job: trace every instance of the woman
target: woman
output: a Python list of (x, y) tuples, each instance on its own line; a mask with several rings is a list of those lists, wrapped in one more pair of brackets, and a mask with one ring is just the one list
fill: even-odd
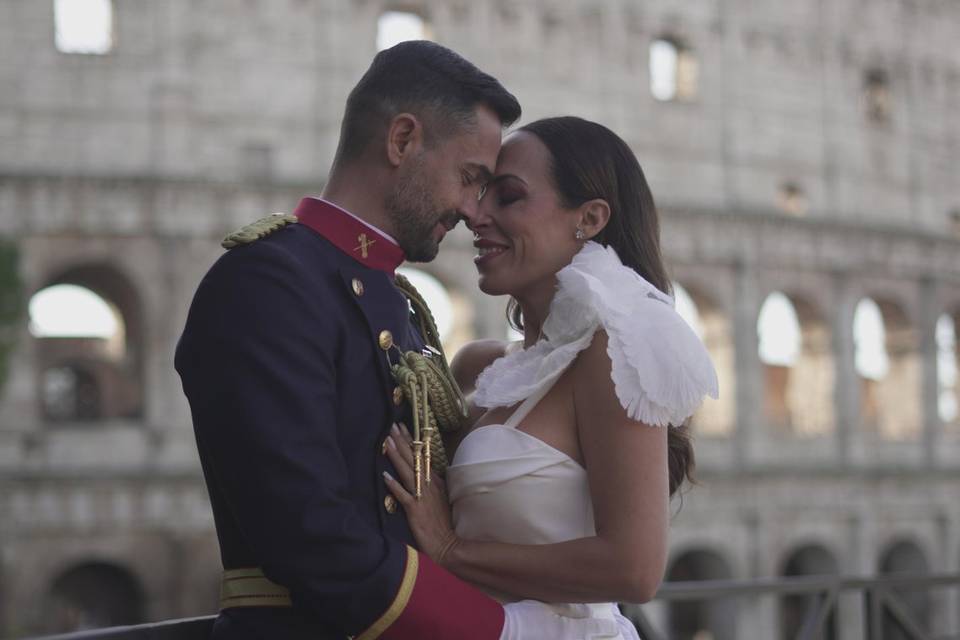
[(635, 631), (610, 602), (647, 602), (655, 593), (663, 574), (667, 550), (668, 501), (693, 470), (693, 454), (684, 423), (707, 393), (716, 396), (716, 377), (704, 347), (675, 312), (659, 248), (659, 226), (653, 200), (638, 161), (624, 142), (604, 126), (568, 116), (537, 121), (507, 137), (474, 226), (480, 289), (489, 295), (511, 295), (510, 317), (524, 331), (523, 343), (473, 342), (459, 351), (450, 368), (468, 399), (476, 423), (460, 442), (444, 481), (436, 479), (418, 502), (410, 493), (413, 475), (408, 433), (396, 430), (388, 450), (404, 485), (387, 476), (388, 486), (402, 504), (421, 549), (452, 572), (504, 601), (532, 599), (550, 603), (603, 603), (545, 605), (564, 615), (618, 618), (622, 638), (637, 638)]

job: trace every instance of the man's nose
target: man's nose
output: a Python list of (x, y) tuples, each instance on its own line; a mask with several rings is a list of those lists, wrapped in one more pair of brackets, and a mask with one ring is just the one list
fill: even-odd
[(485, 199), (478, 200), (471, 197), (469, 205), (465, 205), (462, 211), (465, 221), (467, 227), (472, 231), (489, 223), (490, 219), (488, 207), (484, 206)]
[(478, 215), (479, 209), (479, 203), (476, 197), (468, 196), (463, 199), (459, 211), (466, 224), (470, 229)]

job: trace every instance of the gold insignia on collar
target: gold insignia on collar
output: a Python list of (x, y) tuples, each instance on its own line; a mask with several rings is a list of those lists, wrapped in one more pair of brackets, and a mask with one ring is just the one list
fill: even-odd
[(369, 247), (373, 245), (377, 240), (368, 240), (366, 233), (362, 233), (358, 235), (357, 241), (361, 244), (354, 248), (354, 251), (361, 251), (361, 255), (364, 259), (368, 258), (368, 251)]

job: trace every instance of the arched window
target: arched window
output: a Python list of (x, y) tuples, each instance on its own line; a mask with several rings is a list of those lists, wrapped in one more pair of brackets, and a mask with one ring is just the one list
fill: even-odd
[(801, 345), (800, 326), (794, 306), (786, 296), (778, 291), (768, 296), (761, 307), (757, 322), (757, 330), (759, 342), (759, 357), (764, 366), (765, 396), (764, 406), (767, 419), (780, 430), (790, 431), (792, 427), (791, 407), (788, 401), (788, 388), (791, 370), (797, 361)]
[(33, 336), (40, 338), (98, 338), (109, 340), (119, 335), (123, 337), (123, 321), (115, 307), (94, 292), (84, 287), (68, 284), (61, 284), (48, 287), (35, 294), (29, 303), (30, 323), (30, 331)]
[(706, 398), (693, 417), (691, 427), (698, 436), (728, 436), (732, 430), (734, 421), (734, 413), (735, 383), (733, 371), (733, 344), (729, 321), (719, 308), (706, 296), (697, 291), (692, 292), (677, 282), (673, 282), (672, 287), (677, 312), (691, 327), (707, 348), (717, 373), (720, 390), (720, 399)]
[(673, 38), (660, 38), (651, 43), (649, 53), (650, 90), (655, 99), (662, 101), (691, 100), (696, 97), (698, 80), (698, 62), (692, 51)]
[(763, 302), (757, 321), (760, 360), (764, 366), (764, 411), (766, 420), (775, 430), (797, 436), (810, 437), (820, 436), (831, 430), (834, 422), (832, 393), (834, 369), (828, 329), (821, 314), (807, 301), (799, 297), (792, 299), (781, 292), (772, 292)]
[(44, 617), (47, 632), (59, 633), (114, 626), (144, 623), (144, 607), (142, 590), (138, 582), (130, 572), (115, 565), (97, 562), (91, 562), (74, 567), (57, 578), (51, 588)]
[(758, 320), (759, 352), (761, 361), (769, 365), (788, 367), (795, 365), (800, 351), (801, 340), (800, 335), (800, 324), (794, 306), (782, 292), (772, 292), (762, 305)]
[(30, 332), (36, 338), (41, 339), (40, 350), (48, 365), (41, 374), (40, 393), (43, 417), (51, 422), (90, 422), (102, 418), (102, 393), (97, 364), (98, 360), (117, 360), (123, 357), (125, 336), (123, 319), (116, 307), (89, 289), (77, 285), (61, 284), (48, 287), (33, 296), (29, 302)]
[(432, 39), (431, 29), (422, 16), (412, 12), (404, 11), (386, 11), (378, 17), (376, 44), (378, 52), (405, 41), (416, 40), (428, 40)]
[(54, 0), (55, 43), (57, 50), (63, 53), (82, 54), (105, 54), (111, 51), (114, 45), (114, 30), (113, 5), (111, 0)]
[(920, 381), (921, 369), (917, 336), (900, 306), (888, 300), (864, 298), (857, 305), (854, 316), (855, 367), (861, 379), (861, 421), (865, 429), (885, 439), (903, 440), (917, 437), (920, 430)]
[[(791, 553), (784, 565), (783, 573), (784, 577), (835, 575), (839, 573), (837, 561), (831, 553), (819, 545), (808, 545), (800, 548)], [(794, 596), (785, 596), (781, 603), (781, 637), (787, 640), (792, 640), (797, 637), (802, 627), (813, 596)], [(834, 640), (837, 636), (837, 622), (835, 613), (830, 613), (825, 626), (826, 633), (820, 636), (824, 640)]]
[(29, 303), (29, 330), (33, 337), (41, 414), (47, 421), (62, 423), (86, 423), (99, 420), (138, 419), (143, 415), (143, 368), (144, 338), (139, 296), (129, 281), (112, 267), (104, 265), (78, 265), (50, 280), (50, 284), (33, 295)]
[[(902, 540), (889, 545), (879, 558), (879, 573), (884, 574), (926, 574), (931, 569), (922, 550), (914, 542)], [(893, 592), (902, 602), (910, 615), (926, 632), (933, 631), (929, 627), (931, 609), (930, 594), (927, 590), (912, 588), (892, 588)], [(911, 637), (903, 633), (897, 623), (896, 624), (887, 613), (883, 622), (883, 638), (893, 640), (907, 640)]]
[(862, 377), (869, 380), (879, 380), (886, 376), (889, 369), (889, 360), (886, 349), (886, 333), (882, 315), (879, 307), (871, 298), (865, 298), (859, 302), (856, 308), (854, 318), (855, 364), (858, 374)]
[(936, 327), (938, 398), (938, 414), (941, 420), (946, 423), (951, 423), (957, 420), (958, 416), (958, 350), (956, 324), (954, 318), (947, 314), (942, 314), (937, 322)]
[[(669, 603), (669, 637), (686, 640), (698, 640), (703, 637), (713, 640), (733, 640), (738, 637), (736, 633), (736, 599), (718, 599), (703, 601), (678, 601)], [(731, 569), (723, 557), (711, 550), (698, 549), (685, 552), (673, 561), (667, 573), (667, 582), (685, 581), (720, 580), (733, 578)]]

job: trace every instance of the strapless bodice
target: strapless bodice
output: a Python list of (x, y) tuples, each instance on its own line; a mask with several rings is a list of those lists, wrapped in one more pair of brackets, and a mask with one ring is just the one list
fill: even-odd
[(595, 535), (592, 503), (585, 470), (569, 456), (527, 433), (506, 425), (489, 425), (478, 428), (467, 435), (461, 443), (447, 472), (447, 481), (456, 532), (466, 539), (504, 542), (518, 544), (550, 544)]
[[(550, 544), (596, 535), (593, 510), (586, 470), (569, 456), (536, 437), (515, 427), (546, 391), (523, 402), (506, 424), (494, 424), (476, 428), (462, 440), (446, 472), (446, 481), (456, 532), (462, 539), (517, 544)], [(639, 640), (635, 630), (612, 603), (587, 604), (591, 616), (616, 620), (621, 630), (610, 639)], [(577, 608), (569, 604), (545, 605), (560, 615), (573, 615)], [(489, 593), (502, 602), (517, 601), (516, 597), (500, 593)]]

